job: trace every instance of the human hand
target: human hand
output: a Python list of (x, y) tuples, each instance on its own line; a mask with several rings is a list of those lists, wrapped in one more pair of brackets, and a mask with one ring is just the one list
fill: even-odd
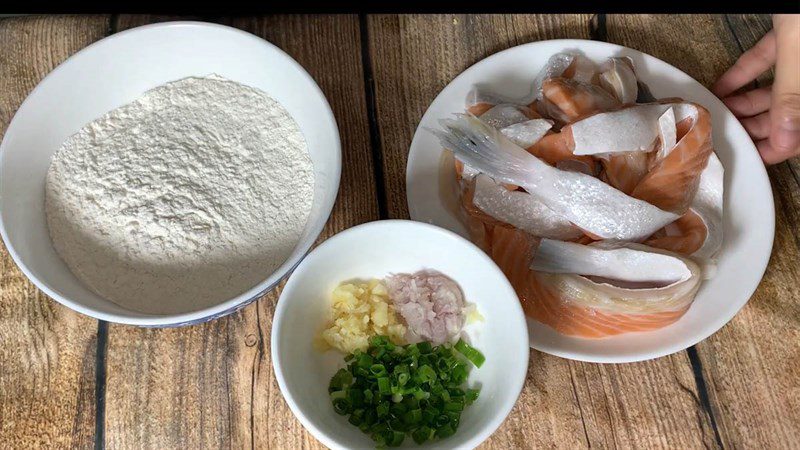
[[(740, 121), (754, 141), (765, 164), (775, 164), (800, 154), (800, 15), (783, 15), (775, 14), (773, 18), (773, 29), (768, 33), (751, 49), (743, 53), (733, 66), (724, 73), (711, 89), (728, 107)], [(734, 91), (751, 82), (771, 67), (775, 64), (775, 78), (772, 86), (759, 88), (736, 95), (731, 95)]]

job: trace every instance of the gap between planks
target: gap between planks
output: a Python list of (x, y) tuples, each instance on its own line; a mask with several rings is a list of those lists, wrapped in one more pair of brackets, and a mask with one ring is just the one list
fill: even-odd
[(362, 62), (365, 92), (370, 138), (370, 144), (373, 160), (373, 170), (375, 178), (375, 186), (379, 210), (379, 219), (384, 220), (389, 218), (385, 178), (383, 167), (383, 159), (379, 124), (377, 116), (377, 103), (371, 54), (369, 48), (369, 28), (366, 14), (359, 13), (360, 47)]

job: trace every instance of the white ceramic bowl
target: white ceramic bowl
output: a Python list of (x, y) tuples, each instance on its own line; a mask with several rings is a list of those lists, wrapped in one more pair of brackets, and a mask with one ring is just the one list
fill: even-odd
[[(468, 302), (475, 303), (486, 321), (465, 326), (465, 331), (472, 344), (484, 353), (486, 361), (481, 368), (473, 368), (467, 383), (482, 386), (479, 399), (465, 410), (456, 434), (444, 440), (426, 444), (423, 448), (474, 448), (496, 430), (511, 410), (519, 395), (525, 379), (529, 355), (527, 330), (522, 309), (512, 287), (495, 263), (476, 246), (452, 232), (430, 225), (412, 221), (388, 220), (368, 223), (346, 230), (327, 240), (311, 252), (291, 275), (281, 295), (274, 315), (271, 342), (273, 365), (280, 388), (289, 406), (305, 427), (320, 441), (331, 448), (375, 448), (372, 440), (333, 411), (327, 391), (329, 380), (339, 368), (345, 367), (342, 353), (332, 350), (322, 354), (313, 347), (314, 337), (324, 326), (328, 318), (331, 292), (339, 283), (355, 279), (381, 278), (391, 273), (412, 272), (423, 269), (435, 269), (453, 278), (461, 287)], [(404, 447), (415, 447), (413, 440), (407, 436)]]
[[(28, 278), (52, 298), (77, 311), (102, 320), (145, 326), (175, 326), (207, 320), (236, 310), (275, 286), (302, 259), (326, 223), (337, 194), (341, 169), (341, 151), (338, 130), (331, 110), (321, 90), (305, 70), (288, 55), (273, 45), (253, 35), (230, 27), (196, 22), (173, 22), (139, 27), (110, 36), (76, 53), (45, 77), (20, 107), (10, 125), (0, 146), (0, 231), (10, 254)], [(53, 249), (48, 233), (44, 209), (44, 184), (51, 157), (67, 137), (106, 112), (134, 100), (147, 90), (167, 82), (190, 76), (202, 76), (216, 74), (262, 90), (280, 102), (296, 120), (307, 141), (316, 177), (312, 211), (300, 241), (287, 260), (273, 274), (266, 274), (263, 281), (235, 298), (223, 298), (213, 307), (171, 315), (149, 315), (127, 310), (98, 296), (84, 286), (69, 270)]]
[(715, 150), (724, 167), (724, 242), (718, 257), (718, 269), (715, 278), (704, 281), (690, 309), (679, 321), (662, 329), (645, 333), (631, 333), (603, 339), (585, 339), (561, 335), (553, 329), (532, 319), (529, 322), (530, 344), (533, 348), (562, 357), (593, 362), (617, 363), (644, 360), (671, 354), (698, 343), (725, 325), (746, 303), (758, 285), (770, 258), (774, 234), (774, 207), (771, 188), (764, 166), (751, 140), (739, 122), (721, 101), (699, 83), (680, 70), (654, 57), (629, 48), (607, 43), (582, 40), (551, 40), (531, 43), (511, 48), (490, 56), (467, 69), (446, 86), (431, 104), (421, 120), (412, 142), (407, 165), (407, 191), (409, 211), (412, 219), (435, 224), (468, 237), (467, 230), (453, 213), (453, 199), (440, 195), (439, 180), (442, 148), (438, 140), (423, 127), (438, 128), (437, 120), (463, 111), (466, 94), (477, 83), (497, 93), (513, 98), (523, 97), (530, 92), (532, 80), (552, 54), (567, 50), (578, 50), (598, 62), (612, 56), (628, 56), (633, 59), (638, 77), (646, 83), (657, 98), (679, 97), (702, 104), (712, 113), (713, 139)]

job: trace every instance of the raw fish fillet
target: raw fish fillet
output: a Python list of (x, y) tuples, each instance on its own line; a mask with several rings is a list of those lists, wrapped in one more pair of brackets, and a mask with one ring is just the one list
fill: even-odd
[[(587, 277), (573, 274), (551, 274), (532, 271), (528, 267), (538, 245), (537, 239), (519, 230), (495, 227), (491, 235), (491, 256), (507, 276), (517, 292), (526, 315), (543, 323), (566, 335), (588, 338), (601, 338), (631, 332), (651, 331), (664, 327), (678, 320), (689, 307), (700, 284), (700, 268), (690, 260), (671, 253), (675, 258), (680, 258), (691, 272), (690, 278), (666, 286), (642, 288), (628, 288), (591, 280)], [(648, 249), (640, 244), (626, 244), (635, 249)]]
[(544, 109), (549, 115), (563, 123), (569, 123), (594, 113), (606, 111), (619, 107), (621, 103), (604, 89), (599, 86), (588, 84), (565, 78), (546, 79), (542, 88), (544, 99), (542, 103)]
[(565, 162), (575, 162), (583, 164), (586, 168), (585, 174), (593, 175), (597, 172), (597, 165), (595, 159), (590, 156), (580, 156), (573, 153), (570, 147), (567, 134), (550, 132), (531, 146), (526, 148), (528, 152), (555, 167), (559, 167), (559, 164)]
[(630, 195), (648, 172), (648, 154), (641, 152), (624, 152), (610, 154), (605, 158), (600, 159), (604, 169), (604, 181), (623, 192)]
[(533, 83), (531, 97), (513, 100), (476, 87), (467, 98), (468, 115), (440, 121), (443, 130), (431, 130), (457, 158), (457, 172), (464, 175), (460, 184), (463, 219), (472, 240), (496, 261), (516, 289), (526, 315), (552, 327), (564, 335), (598, 339), (623, 333), (656, 330), (677, 321), (689, 308), (703, 278), (711, 278), (716, 268), (715, 258), (722, 245), (723, 168), (712, 147), (710, 114), (702, 106), (675, 98), (656, 100), (638, 79), (630, 58), (611, 58), (599, 67), (587, 58), (574, 52), (553, 55)]
[(539, 200), (527, 192), (519, 191), (510, 191), (499, 185), (486, 175), (478, 175), (475, 179), (475, 187), (472, 201), (475, 207), (497, 220), (503, 222), (537, 236), (566, 240), (579, 238), (584, 234), (568, 221), (555, 213)]
[(543, 85), (546, 80), (559, 77), (570, 79), (589, 84), (596, 80), (598, 73), (598, 69), (595, 63), (583, 55), (576, 52), (564, 52), (555, 54), (549, 58), (546, 64), (535, 78), (533, 84), (533, 92), (535, 99), (540, 100), (543, 98)]
[(523, 148), (527, 148), (532, 146), (542, 139), (552, 127), (553, 121), (545, 119), (533, 119), (522, 122), (512, 124), (500, 129), (501, 133), (514, 143)]
[[(509, 103), (504, 103), (493, 105), (482, 103), (480, 105), (469, 109), (472, 114), (479, 116), (488, 124), (498, 129), (512, 141), (524, 146), (531, 145), (539, 140), (547, 132), (553, 123), (544, 119), (540, 119), (538, 113), (529, 108)], [(480, 172), (466, 165), (456, 157), (454, 160), (457, 179), (469, 181)], [(518, 186), (511, 184), (502, 184), (510, 191), (516, 190)]]
[[(668, 155), (658, 162), (634, 189), (631, 195), (667, 211), (682, 215), (689, 207), (696, 194), (700, 182), (701, 174), (708, 164), (710, 156), (713, 154), (710, 113), (703, 107), (696, 104), (690, 104), (693, 110), (693, 115), (677, 109), (675, 114), (678, 121), (678, 142)], [(687, 127), (688, 131), (682, 134), (682, 129)]]
[(635, 74), (632, 60), (627, 57), (622, 58), (608, 58), (605, 69), (600, 75), (600, 85), (615, 97), (620, 103), (625, 104), (634, 103), (638, 95), (638, 81)]
[(479, 116), (483, 121), (495, 128), (502, 129), (506, 127), (533, 119), (539, 118), (538, 114), (529, 108), (510, 104), (497, 104)]
[(724, 169), (717, 156), (712, 152), (706, 167), (701, 174), (698, 189), (692, 201), (690, 209), (679, 219), (658, 232), (647, 240), (645, 244), (691, 256), (704, 265), (704, 276), (709, 277), (713, 275), (715, 267), (715, 258), (721, 247), (723, 239), (723, 181)]
[(678, 215), (664, 211), (650, 204), (631, 197), (593, 177), (582, 173), (562, 170), (552, 167), (514, 144), (495, 129), (473, 116), (457, 115), (456, 119), (440, 120), (443, 130), (429, 130), (438, 136), (443, 146), (453, 151), (456, 156), (466, 164), (490, 176), (497, 181), (521, 186), (556, 213), (596, 238), (638, 241), (646, 238), (659, 229), (677, 219)]
[(667, 250), (685, 255), (691, 255), (701, 248), (707, 237), (707, 228), (702, 218), (691, 209), (674, 222), (666, 227), (663, 232), (649, 238), (645, 243), (650, 246)]
[(535, 251), (530, 268), (536, 271), (547, 273), (574, 274), (588, 276), (601, 277), (622, 282), (643, 283), (666, 285), (687, 280), (692, 274), (684, 262), (679, 258), (648, 249), (644, 246), (610, 241), (596, 242), (590, 245), (586, 245), (543, 238)]

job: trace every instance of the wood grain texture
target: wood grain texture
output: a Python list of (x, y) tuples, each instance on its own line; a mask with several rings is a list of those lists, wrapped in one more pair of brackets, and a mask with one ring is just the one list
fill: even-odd
[[(95, 429), (95, 364), (97, 322), (61, 306), (34, 287), (13, 262), (4, 246), (0, 245), (0, 447), (25, 449), (44, 447), (89, 448), (93, 445)], [(101, 16), (80, 17), (35, 17), (3, 19), (0, 23), (0, 128), (4, 133), (17, 109), (28, 94), (44, 76), (70, 55), (104, 36), (108, 26), (108, 18)]]
[[(379, 192), (389, 217), (406, 218), (405, 168), (409, 144), (421, 116), (439, 91), (466, 67), (497, 51), (533, 40), (570, 37), (603, 39), (650, 53), (682, 69), (708, 86), (770, 27), (766, 16), (602, 16), (575, 15), (567, 16), (500, 15), (370, 16), (363, 31), (356, 16), (275, 16), (259, 18), (120, 16), (111, 21), (105, 16), (9, 18), (0, 20), (0, 129), (4, 130), (24, 97), (56, 64), (107, 33), (163, 20), (188, 19), (215, 21), (242, 28), (272, 41), (299, 61), (319, 83), (335, 112), (343, 143), (343, 171), (339, 198), (320, 240), (350, 226), (378, 218)], [(795, 160), (768, 168), (775, 197), (777, 227), (772, 259), (758, 292), (730, 324), (695, 348), (692, 358), (686, 351), (650, 362), (622, 365), (602, 365), (572, 362), (531, 350), (527, 383), (511, 415), (483, 447), (488, 448), (790, 448), (800, 443), (800, 238), (800, 161)], [(203, 325), (165, 330), (110, 326), (108, 334), (105, 445), (111, 448), (321, 448), (293, 416), (280, 394), (271, 367), (269, 337), (278, 290), (233, 315)], [(91, 448), (95, 442), (95, 379), (97, 322), (67, 310), (38, 291), (19, 271), (4, 248), (0, 247), (0, 448)], [(366, 99), (361, 39), (365, 30), (374, 96)], [(375, 106), (377, 147), (370, 150), (369, 103)], [(379, 175), (373, 172), (373, 154), (378, 154)], [(758, 79), (760, 84), (770, 82), (769, 73)]]
[[(319, 443), (296, 420), (280, 394), (271, 365), (269, 341), (272, 317), (279, 289), (237, 313), (207, 324), (168, 330), (146, 330), (114, 325), (109, 329), (106, 437), (109, 448), (303, 448), (320, 447)], [(330, 102), (340, 128), (343, 150), (343, 170), (340, 191), (334, 210), (320, 240), (346, 228), (378, 218), (365, 100), (358, 19), (354, 16), (272, 16), (263, 18), (224, 19), (219, 21), (258, 35), (279, 46), (303, 65), (321, 87)], [(114, 26), (119, 30), (167, 18), (147, 16), (120, 16)]]
[[(511, 414), (498, 431), (484, 444), (484, 448), (578, 448), (582, 447), (663, 448), (709, 448), (717, 445), (710, 418), (702, 408), (691, 364), (685, 352), (648, 362), (624, 365), (600, 365), (569, 361), (532, 350), (528, 378), (519, 401)], [(389, 216), (403, 218), (408, 216), (405, 194), (405, 165), (412, 136), (424, 112), (434, 98), (456, 75), (475, 62), (505, 48), (536, 40), (559, 38), (589, 38), (591, 17), (585, 16), (446, 16), (374, 16), (369, 18), (370, 53), (374, 72), (377, 113)]]
[[(776, 232), (772, 258), (759, 288), (741, 312), (720, 331), (696, 347), (709, 388), (709, 397), (724, 446), (732, 448), (795, 448), (800, 442), (800, 267), (800, 242), (798, 235), (800, 224), (800, 162), (796, 159), (769, 168), (776, 208)], [(772, 26), (767, 16), (705, 16), (690, 19), (672, 16), (620, 16), (607, 19), (609, 40), (652, 54), (680, 68), (707, 86), (711, 85), (718, 75), (728, 68), (744, 50), (751, 48)], [(769, 83), (772, 74), (768, 73), (758, 79), (760, 83)], [(696, 48), (695, 57), (686, 58), (686, 50)], [(651, 38), (642, 38), (644, 29)]]
[(376, 15), (368, 18), (372, 67), (374, 72), (380, 142), (388, 210), (391, 218), (408, 218), (405, 185), (405, 170), (409, 145), (420, 119), (437, 94), (458, 74), (483, 58), (506, 48), (535, 40), (563, 38), (589, 38), (589, 15), (566, 16), (474, 15)]

